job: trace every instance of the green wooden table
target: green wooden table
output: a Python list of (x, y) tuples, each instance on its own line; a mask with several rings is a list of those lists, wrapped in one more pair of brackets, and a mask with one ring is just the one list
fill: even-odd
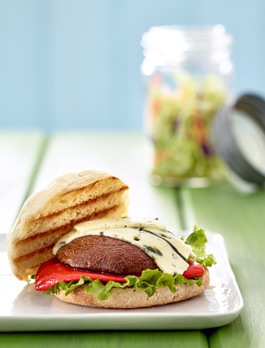
[(231, 265), (234, 272), (244, 300), (244, 307), (239, 317), (229, 325), (215, 329), (184, 331), (153, 331), (63, 332), (16, 332), (0, 334), (0, 347), (43, 347), (52, 346), (69, 348), (74, 347), (179, 347), (265, 347), (265, 302), (264, 298), (265, 284), (264, 274), (265, 224), (265, 190), (248, 192), (239, 189), (227, 182), (214, 187), (195, 189), (184, 188), (180, 189), (153, 187), (149, 184), (147, 171), (148, 165), (143, 135), (135, 134), (126, 134), (62, 133), (49, 136), (39, 133), (27, 133), (1, 132), (0, 137), (1, 181), (0, 209), (1, 213), (0, 228), (1, 235), (7, 233), (22, 203), (32, 192), (45, 186), (55, 177), (63, 173), (87, 169), (95, 169), (104, 170), (119, 176), (130, 185), (131, 195), (131, 208), (130, 215), (135, 215), (144, 210), (146, 216), (158, 217), (173, 229), (189, 229), (195, 224), (209, 230), (219, 233), (224, 237)]

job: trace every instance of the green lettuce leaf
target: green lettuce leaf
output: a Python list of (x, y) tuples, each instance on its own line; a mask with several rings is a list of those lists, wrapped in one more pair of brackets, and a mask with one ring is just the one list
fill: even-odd
[(58, 284), (55, 285), (48, 290), (43, 293), (47, 295), (56, 294), (60, 290), (64, 290), (66, 296), (75, 289), (85, 284), (85, 288), (88, 293), (92, 293), (100, 300), (105, 300), (109, 298), (111, 294), (111, 290), (114, 288), (118, 288), (133, 287), (139, 290), (145, 291), (148, 296), (150, 297), (154, 295), (157, 289), (167, 286), (172, 293), (176, 293), (175, 284), (185, 284), (189, 286), (195, 283), (199, 286), (203, 285), (202, 284), (202, 276), (191, 279), (187, 279), (181, 275), (173, 276), (167, 273), (163, 273), (157, 269), (153, 270), (148, 269), (143, 271), (141, 276), (139, 278), (135, 276), (128, 276), (125, 278), (126, 282), (122, 283), (111, 281), (107, 283), (103, 282), (98, 279), (92, 280), (88, 277), (81, 276), (79, 281), (64, 282), (62, 281)]
[(206, 243), (208, 242), (207, 238), (203, 229), (200, 229), (196, 226), (194, 226), (194, 230), (192, 234), (191, 234), (186, 238), (185, 243), (191, 245), (193, 253), (197, 256), (194, 257), (190, 259), (197, 262), (201, 264), (204, 268), (206, 267), (210, 267), (215, 264), (217, 263), (213, 254), (206, 255)]
[(186, 238), (185, 243), (191, 246), (192, 248), (192, 250), (197, 257), (198, 258), (204, 258), (206, 255), (205, 248), (208, 241), (206, 237), (205, 232), (203, 229), (200, 229), (196, 226), (194, 226), (194, 231)]
[(209, 254), (208, 256), (202, 259), (197, 258), (196, 261), (201, 264), (204, 268), (206, 267), (210, 267), (215, 264), (217, 263), (213, 254)]
[(60, 283), (53, 286), (49, 289), (45, 291), (43, 291), (44, 294), (49, 295), (57, 294), (58, 290), (60, 290), (60, 284), (65, 282), (61, 281)]

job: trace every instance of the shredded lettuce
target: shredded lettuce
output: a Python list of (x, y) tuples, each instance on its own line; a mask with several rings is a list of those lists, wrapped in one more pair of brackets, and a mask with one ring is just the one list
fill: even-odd
[[(165, 178), (170, 177), (174, 179), (203, 177), (215, 180), (223, 179), (226, 174), (226, 169), (224, 163), (214, 150), (211, 138), (211, 128), (214, 117), (218, 110), (223, 106), (226, 101), (226, 90), (217, 76), (207, 76), (204, 81), (183, 71), (172, 75), (166, 75), (169, 82), (167, 86), (158, 87), (157, 83), (150, 85), (147, 102), (148, 126), (152, 140), (152, 144), (154, 151), (153, 174)], [(176, 88), (172, 88), (175, 84)], [(203, 134), (204, 136), (197, 136)]]
[[(127, 281), (123, 283), (115, 282), (116, 281), (103, 282), (98, 279), (92, 281), (90, 277), (81, 276), (79, 281), (66, 282), (62, 281), (43, 293), (48, 295), (55, 294), (60, 290), (65, 291), (65, 295), (69, 294), (75, 289), (84, 285), (87, 292), (93, 294), (100, 300), (105, 300), (109, 298), (111, 294), (111, 290), (114, 288), (122, 288), (129, 287), (144, 291), (150, 297), (154, 295), (157, 289), (164, 288), (162, 287), (167, 286), (173, 294), (176, 292), (175, 285), (177, 284), (191, 286), (192, 284), (202, 285), (202, 276), (191, 278), (193, 279), (186, 279), (183, 275), (179, 274), (174, 276), (167, 273), (163, 273), (157, 269), (153, 270), (148, 269), (143, 271), (140, 277), (132, 276), (128, 276), (124, 279)], [(185, 243), (191, 245), (194, 255), (196, 256), (191, 259), (199, 263), (204, 267), (209, 267), (216, 263), (214, 256), (212, 254), (206, 255), (205, 246), (207, 242), (205, 231), (195, 226), (193, 233), (186, 238)]]

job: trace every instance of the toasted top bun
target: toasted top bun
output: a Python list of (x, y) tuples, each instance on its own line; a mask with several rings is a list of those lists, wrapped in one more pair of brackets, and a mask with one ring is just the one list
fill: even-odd
[(34, 274), (41, 264), (53, 257), (52, 249), (54, 245), (62, 236), (70, 231), (75, 224), (86, 221), (104, 217), (122, 217), (128, 215), (128, 210), (129, 200), (128, 195), (129, 191), (128, 186), (119, 179), (109, 174), (102, 172), (89, 170), (84, 172), (66, 174), (52, 181), (48, 187), (41, 191), (30, 196), (23, 206), (17, 219), (13, 227), (9, 232), (7, 238), (7, 247), (9, 260), (14, 274), (18, 279), (28, 281), (30, 276)]
[(104, 308), (129, 309), (162, 305), (173, 303), (185, 300), (201, 294), (206, 290), (209, 285), (209, 273), (206, 268), (202, 280), (202, 284), (200, 287), (195, 283), (191, 285), (181, 284), (175, 285), (176, 292), (173, 294), (167, 286), (157, 290), (153, 296), (149, 297), (144, 291), (133, 288), (125, 288), (121, 289), (117, 288), (112, 288), (111, 295), (107, 300), (100, 300), (94, 295), (86, 291), (84, 286), (77, 288), (66, 296), (64, 291), (60, 290), (55, 296), (61, 300), (67, 302), (80, 305)]

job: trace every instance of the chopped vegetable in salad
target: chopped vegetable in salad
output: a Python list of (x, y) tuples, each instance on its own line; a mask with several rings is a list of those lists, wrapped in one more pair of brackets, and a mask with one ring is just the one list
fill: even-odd
[(213, 118), (216, 113), (224, 104), (227, 98), (226, 91), (220, 80), (215, 75), (209, 76), (200, 84), (198, 79), (186, 73), (182, 73), (174, 75), (175, 84), (176, 88), (172, 89), (162, 84), (160, 75), (153, 76), (152, 82), (150, 86), (147, 104), (147, 122), (154, 148), (154, 158), (153, 173), (162, 177), (168, 177), (184, 179), (189, 178), (202, 178), (219, 179), (223, 177), (225, 173), (225, 165), (215, 152), (210, 134)]

